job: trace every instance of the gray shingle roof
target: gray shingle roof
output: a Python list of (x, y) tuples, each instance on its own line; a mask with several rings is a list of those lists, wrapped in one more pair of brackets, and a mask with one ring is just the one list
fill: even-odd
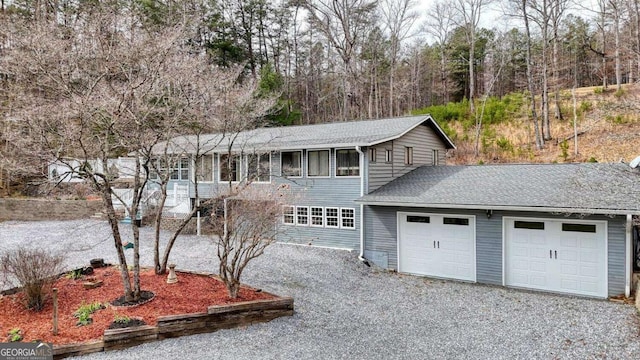
[[(423, 123), (432, 128), (436, 134), (440, 137), (447, 148), (455, 148), (452, 142), (429, 115), (385, 119), (328, 123), (323, 124), (265, 128), (241, 132), (233, 142), (232, 151), (249, 150), (271, 150), (334, 147), (369, 146), (397, 138), (414, 128)], [(203, 150), (208, 151), (212, 150), (226, 151), (231, 138), (230, 136), (224, 137), (218, 133), (201, 136), (200, 144), (207, 144)], [(173, 140), (177, 147), (183, 149), (190, 149), (195, 142), (195, 136), (182, 136)]]
[(465, 166), (423, 166), (362, 197), (359, 201), (367, 204), (486, 209), (543, 210), (556, 212), (618, 214), (640, 214), (640, 169), (631, 169), (628, 165), (620, 163), (614, 164), (585, 163), (583, 164), (512, 164)]

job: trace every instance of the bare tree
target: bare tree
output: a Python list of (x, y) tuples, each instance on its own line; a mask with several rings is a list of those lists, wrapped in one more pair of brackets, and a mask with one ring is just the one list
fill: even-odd
[(469, 82), (469, 96), (470, 112), (475, 114), (475, 91), (476, 93), (475, 65), (477, 38), (477, 33), (482, 12), (482, 8), (492, 2), (492, 0), (457, 0), (451, 4), (455, 14), (455, 20), (458, 26), (463, 29), (469, 48), (468, 60)]
[(213, 220), (215, 237), (214, 241), (217, 247), (217, 256), (219, 260), (219, 274), (226, 287), (231, 298), (236, 298), (240, 289), (240, 283), (241, 277), (249, 262), (263, 254), (266, 248), (276, 240), (276, 236), (281, 229), (278, 225), (283, 215), (283, 206), (288, 198), (288, 186), (282, 185), (274, 188), (248, 186), (237, 192), (233, 192), (224, 199), (224, 210), (222, 216), (214, 216)]
[(449, 86), (448, 55), (448, 49), (452, 28), (452, 12), (451, 3), (444, 0), (441, 0), (434, 3), (428, 14), (428, 17), (425, 26), (426, 31), (436, 39), (436, 46), (439, 52), (439, 73), (440, 83), (442, 88), (443, 96), (442, 100), (445, 104), (449, 102), (449, 94), (450, 90)]
[(357, 70), (355, 66), (358, 47), (364, 39), (364, 30), (373, 20), (373, 15), (376, 5), (376, 1), (364, 0), (307, 0), (303, 3), (309, 14), (310, 25), (319, 30), (326, 38), (341, 59), (342, 65), (342, 98), (341, 117), (343, 121), (353, 117), (351, 110), (352, 104), (356, 106), (357, 84)]
[(201, 77), (216, 82), (216, 72), (202, 72), (208, 67), (206, 58), (187, 45), (184, 27), (168, 27), (152, 31), (141, 26), (135, 14), (124, 8), (96, 4), (94, 10), (79, 20), (80, 26), (70, 28), (49, 22), (15, 22), (14, 33), (16, 43), (8, 71), (15, 75), (11, 90), (20, 95), (14, 103), (14, 116), (31, 129), (32, 153), (43, 161), (59, 161), (64, 163), (68, 157), (80, 159), (83, 165), (73, 171), (94, 185), (101, 195), (112, 232), (119, 263), (126, 301), (137, 300), (140, 295), (139, 262), (139, 233), (137, 223), (133, 220), (131, 229), (134, 241), (133, 264), (133, 280), (129, 272), (113, 200), (114, 176), (108, 172), (108, 159), (119, 154), (134, 152), (133, 183), (130, 200), (119, 199), (133, 218), (138, 213), (149, 179), (149, 149), (177, 132), (188, 130), (193, 102), (187, 94), (192, 94), (191, 88)]
[(397, 95), (394, 93), (396, 68), (403, 41), (409, 36), (412, 28), (417, 18), (417, 13), (411, 10), (415, 5), (415, 0), (385, 0), (380, 3), (380, 9), (382, 21), (390, 39), (390, 49), (389, 90), (389, 116), (392, 117), (400, 111), (394, 112), (394, 100)]

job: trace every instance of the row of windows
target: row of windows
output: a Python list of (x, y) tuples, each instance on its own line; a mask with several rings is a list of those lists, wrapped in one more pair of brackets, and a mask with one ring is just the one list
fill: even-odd
[[(577, 232), (596, 233), (596, 224), (567, 223), (562, 223), (562, 231), (567, 232)], [(539, 221), (514, 221), (514, 228), (520, 229), (539, 230), (545, 230), (545, 222)]]
[[(404, 165), (414, 165), (414, 147), (404, 147)], [(373, 163), (377, 163), (377, 148), (373, 147), (369, 149), (369, 161)], [(385, 149), (385, 163), (393, 163), (393, 149)], [(439, 158), (439, 151), (436, 149), (432, 149), (432, 165), (438, 165), (439, 163), (438, 156)]]
[[(269, 152), (262, 154), (251, 154), (247, 156), (223, 154), (219, 154), (219, 181), (224, 182), (230, 181), (237, 182), (246, 179), (253, 182), (270, 182), (271, 161)], [(360, 176), (360, 162), (359, 153), (353, 149), (337, 149), (335, 153), (336, 172), (334, 176)], [(308, 150), (307, 155), (307, 161), (306, 176), (311, 177), (330, 177), (330, 150)], [(289, 177), (302, 177), (303, 173), (302, 161), (303, 151), (281, 151), (281, 160), (282, 176)], [(157, 167), (160, 173), (170, 172), (172, 180), (189, 180), (189, 158), (181, 158), (170, 164), (160, 161)], [(197, 176), (199, 181), (212, 181), (213, 155), (206, 155), (201, 157), (196, 165)], [(414, 165), (414, 147), (405, 147), (404, 161), (405, 165)], [(371, 162), (377, 162), (377, 148), (369, 148), (369, 158)], [(393, 151), (385, 148), (385, 162), (389, 163), (393, 162)], [(433, 165), (438, 165), (438, 150), (433, 149)], [(243, 173), (242, 161), (248, 163)]]
[[(359, 153), (353, 149), (340, 149), (335, 151), (336, 172), (335, 176), (360, 176), (360, 168)], [(330, 150), (309, 150), (307, 153), (307, 177), (330, 177)], [(281, 153), (282, 176), (291, 177), (300, 177), (303, 175), (302, 166), (302, 151), (286, 151)]]
[(289, 205), (284, 207), (283, 212), (283, 223), (289, 225), (320, 227), (332, 228), (355, 229), (355, 208), (349, 208), (328, 207), (306, 206), (295, 206)]

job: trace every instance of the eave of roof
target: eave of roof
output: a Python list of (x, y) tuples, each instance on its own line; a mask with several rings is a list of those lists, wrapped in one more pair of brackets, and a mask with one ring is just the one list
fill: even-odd
[(420, 208), (438, 208), (443, 209), (447, 208), (454, 209), (477, 210), (492, 210), (528, 212), (543, 212), (565, 214), (589, 214), (612, 215), (640, 215), (640, 210), (634, 209), (609, 209), (587, 208), (567, 208), (539, 206), (540, 207), (526, 206), (494, 205), (478, 204), (460, 204), (438, 203), (425, 203), (406, 201), (408, 202), (396, 201), (370, 201), (357, 199), (355, 203), (371, 206), (401, 207)]

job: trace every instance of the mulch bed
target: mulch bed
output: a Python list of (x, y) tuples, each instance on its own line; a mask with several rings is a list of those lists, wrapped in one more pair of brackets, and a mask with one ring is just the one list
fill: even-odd
[[(109, 327), (117, 316), (138, 319), (149, 325), (156, 325), (159, 316), (206, 312), (208, 306), (228, 304), (236, 302), (267, 299), (274, 299), (272, 295), (246, 287), (241, 288), (238, 299), (230, 299), (223, 283), (215, 277), (202, 275), (178, 272), (179, 283), (166, 284), (166, 275), (156, 275), (152, 269), (141, 270), (141, 289), (153, 292), (155, 296), (148, 302), (135, 306), (113, 306), (109, 304), (123, 295), (121, 276), (116, 267), (96, 269), (91, 277), (104, 281), (103, 286), (93, 289), (84, 289), (82, 279), (59, 278), (55, 284), (58, 289), (58, 310), (59, 316), (58, 335), (52, 335), (52, 322), (53, 306), (50, 298), (42, 312), (36, 312), (25, 309), (21, 301), (21, 293), (0, 297), (0, 342), (6, 341), (6, 336), (11, 329), (20, 328), (24, 342), (37, 340), (59, 344), (69, 344), (101, 339), (105, 330)], [(96, 311), (92, 316), (93, 322), (86, 326), (76, 326), (77, 319), (72, 314), (83, 304), (93, 303), (97, 301), (106, 305), (106, 309)]]

